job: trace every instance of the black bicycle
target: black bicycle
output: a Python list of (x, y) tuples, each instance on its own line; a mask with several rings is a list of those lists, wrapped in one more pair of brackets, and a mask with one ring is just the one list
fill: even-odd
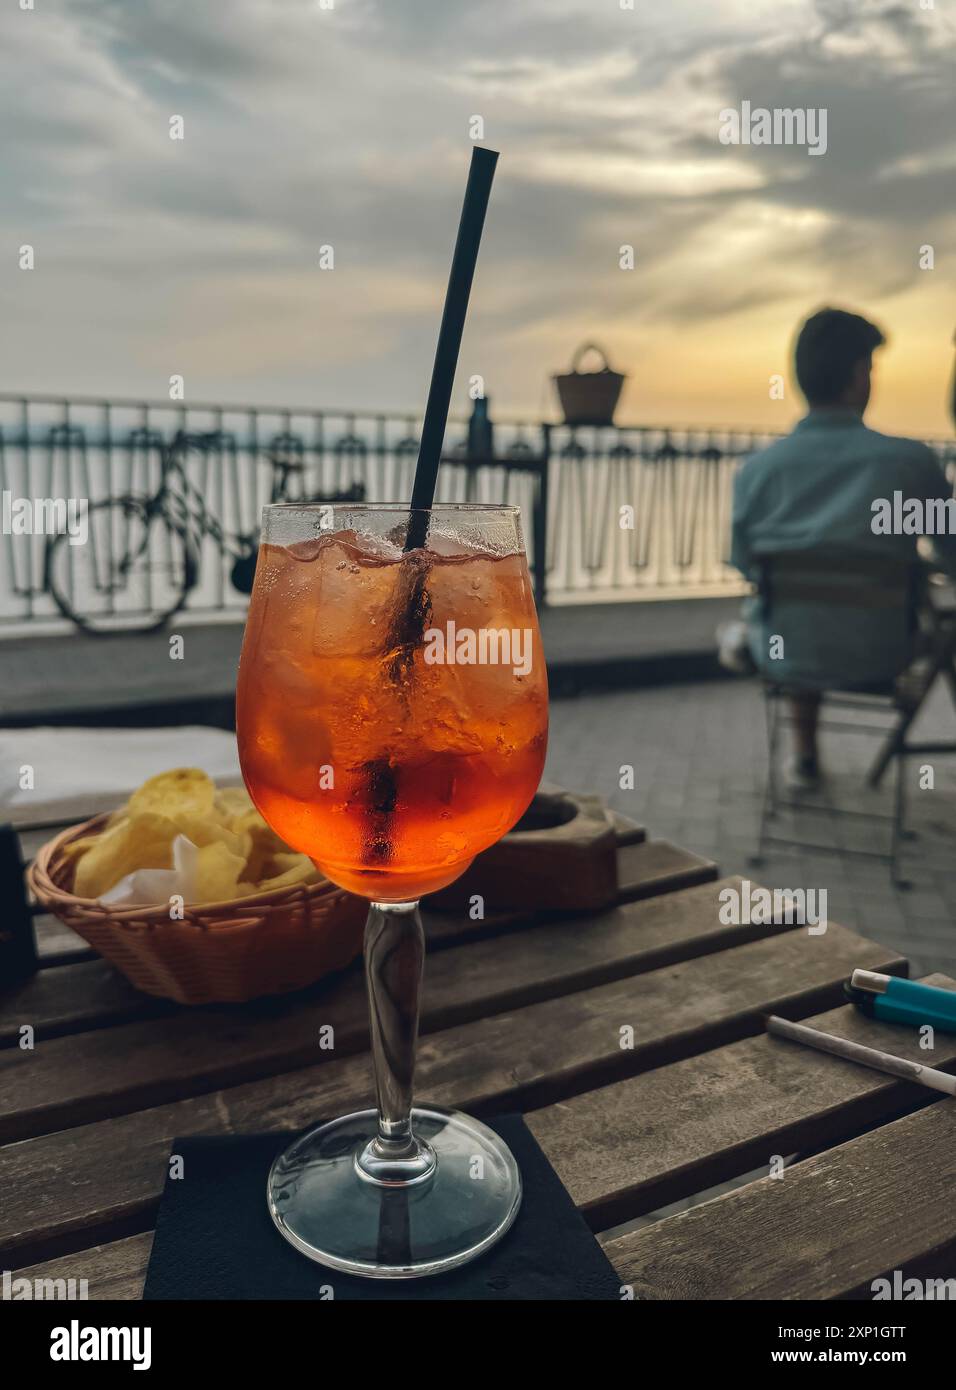
[[(156, 492), (150, 496), (131, 494), (106, 498), (89, 506), (87, 542), (76, 546), (65, 532), (50, 538), (45, 555), (45, 586), (62, 614), (83, 630), (94, 635), (155, 631), (164, 627), (199, 583), (202, 544), (209, 537), (233, 562), (229, 579), (238, 593), (251, 593), (258, 549), (258, 532), (228, 534), (187, 475), (186, 460), (193, 450), (206, 455), (235, 447), (230, 438), (218, 432), (198, 434), (179, 430), (169, 443), (160, 442), (160, 477)], [(306, 504), (362, 502), (366, 491), (361, 484), (329, 495), (291, 496), (291, 480), (306, 468), (300, 440), (278, 436), (266, 456), (271, 469), (270, 502), (300, 501)]]

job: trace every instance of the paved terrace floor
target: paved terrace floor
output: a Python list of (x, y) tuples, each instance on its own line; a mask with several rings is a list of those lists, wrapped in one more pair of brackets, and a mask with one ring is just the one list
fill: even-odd
[[(887, 863), (846, 853), (848, 845), (888, 840), (888, 827), (869, 828), (811, 809), (827, 799), (815, 797), (778, 832), (834, 844), (837, 852), (773, 849), (760, 868), (750, 867), (767, 764), (762, 691), (755, 681), (723, 680), (594, 695), (554, 701), (547, 777), (564, 785), (601, 794), (611, 805), (647, 826), (654, 833), (716, 859), (723, 874), (737, 873), (770, 887), (827, 889), (829, 917), (909, 955), (914, 976), (938, 969), (956, 976), (956, 757), (933, 759), (935, 788), (920, 791), (915, 759), (907, 778), (909, 809), (907, 820), (918, 836), (904, 846), (903, 869), (913, 885), (907, 892), (893, 888)], [(834, 733), (823, 738), (824, 759), (830, 770), (826, 794), (834, 804), (885, 813), (890, 812), (891, 773), (877, 793), (866, 789), (863, 775), (879, 744), (872, 736)], [(940, 685), (911, 733), (916, 740), (956, 739), (956, 710)], [(633, 764), (635, 790), (620, 790), (620, 766)]]

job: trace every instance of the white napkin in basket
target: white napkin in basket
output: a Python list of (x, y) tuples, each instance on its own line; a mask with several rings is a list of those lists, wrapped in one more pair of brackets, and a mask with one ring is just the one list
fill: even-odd
[(120, 880), (98, 900), (101, 904), (115, 907), (159, 905), (167, 903), (175, 895), (180, 895), (184, 903), (190, 903), (195, 899), (198, 847), (187, 837), (179, 833), (172, 842), (172, 869), (145, 869), (134, 871)]

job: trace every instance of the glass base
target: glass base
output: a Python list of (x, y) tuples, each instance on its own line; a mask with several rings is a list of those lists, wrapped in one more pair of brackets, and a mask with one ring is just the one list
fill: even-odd
[(356, 1112), (308, 1131), (274, 1160), (267, 1184), (269, 1212), (282, 1235), (299, 1251), (320, 1264), (352, 1274), (375, 1278), (414, 1278), (443, 1272), (472, 1260), (491, 1247), (512, 1225), (521, 1201), (521, 1181), (516, 1162), (504, 1142), (486, 1126), (463, 1114), (431, 1106), (412, 1109), (413, 1134), (434, 1154), (435, 1166), (427, 1175), (403, 1184), (377, 1182), (358, 1166), (358, 1160), (378, 1131), (378, 1112), (373, 1109)]

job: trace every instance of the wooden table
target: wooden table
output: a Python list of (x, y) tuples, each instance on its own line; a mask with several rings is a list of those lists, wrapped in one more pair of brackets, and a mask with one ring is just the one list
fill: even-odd
[[(870, 1281), (895, 1269), (949, 1277), (956, 1269), (956, 1104), (935, 1094), (765, 1035), (761, 1016), (771, 1010), (926, 1062), (907, 1031), (869, 1021), (842, 1003), (842, 984), (854, 966), (905, 975), (905, 958), (834, 923), (819, 937), (797, 927), (720, 924), (718, 894), (742, 881), (718, 878), (715, 865), (618, 819), (620, 904), (602, 915), (548, 921), (491, 917), (480, 923), (427, 913), (429, 944), (416, 1090), (420, 1098), (482, 1114), (518, 1107), (616, 1268), (637, 1299), (868, 1297)], [(87, 1278), (91, 1299), (140, 1297), (170, 1142), (174, 1136), (302, 1128), (316, 1119), (368, 1105), (372, 1095), (363, 984), (358, 968), (307, 994), (240, 1007), (184, 1010), (138, 994), (58, 923), (40, 917), (36, 926), (43, 968), (0, 1000), (0, 1267), (36, 1277)], [(934, 1066), (956, 1067), (956, 1037), (937, 1036)], [(686, 1200), (748, 1174), (743, 1186), (691, 1207)], [(321, 1024), (335, 1024), (336, 1053), (317, 1051)], [(768, 1175), (775, 1156), (800, 1158), (780, 1179)], [(53, 832), (46, 828), (22, 836), (27, 853)], [(36, 1030), (33, 1051), (18, 1045), (24, 1023)], [(683, 1203), (686, 1209), (654, 1217), (664, 1206)]]

